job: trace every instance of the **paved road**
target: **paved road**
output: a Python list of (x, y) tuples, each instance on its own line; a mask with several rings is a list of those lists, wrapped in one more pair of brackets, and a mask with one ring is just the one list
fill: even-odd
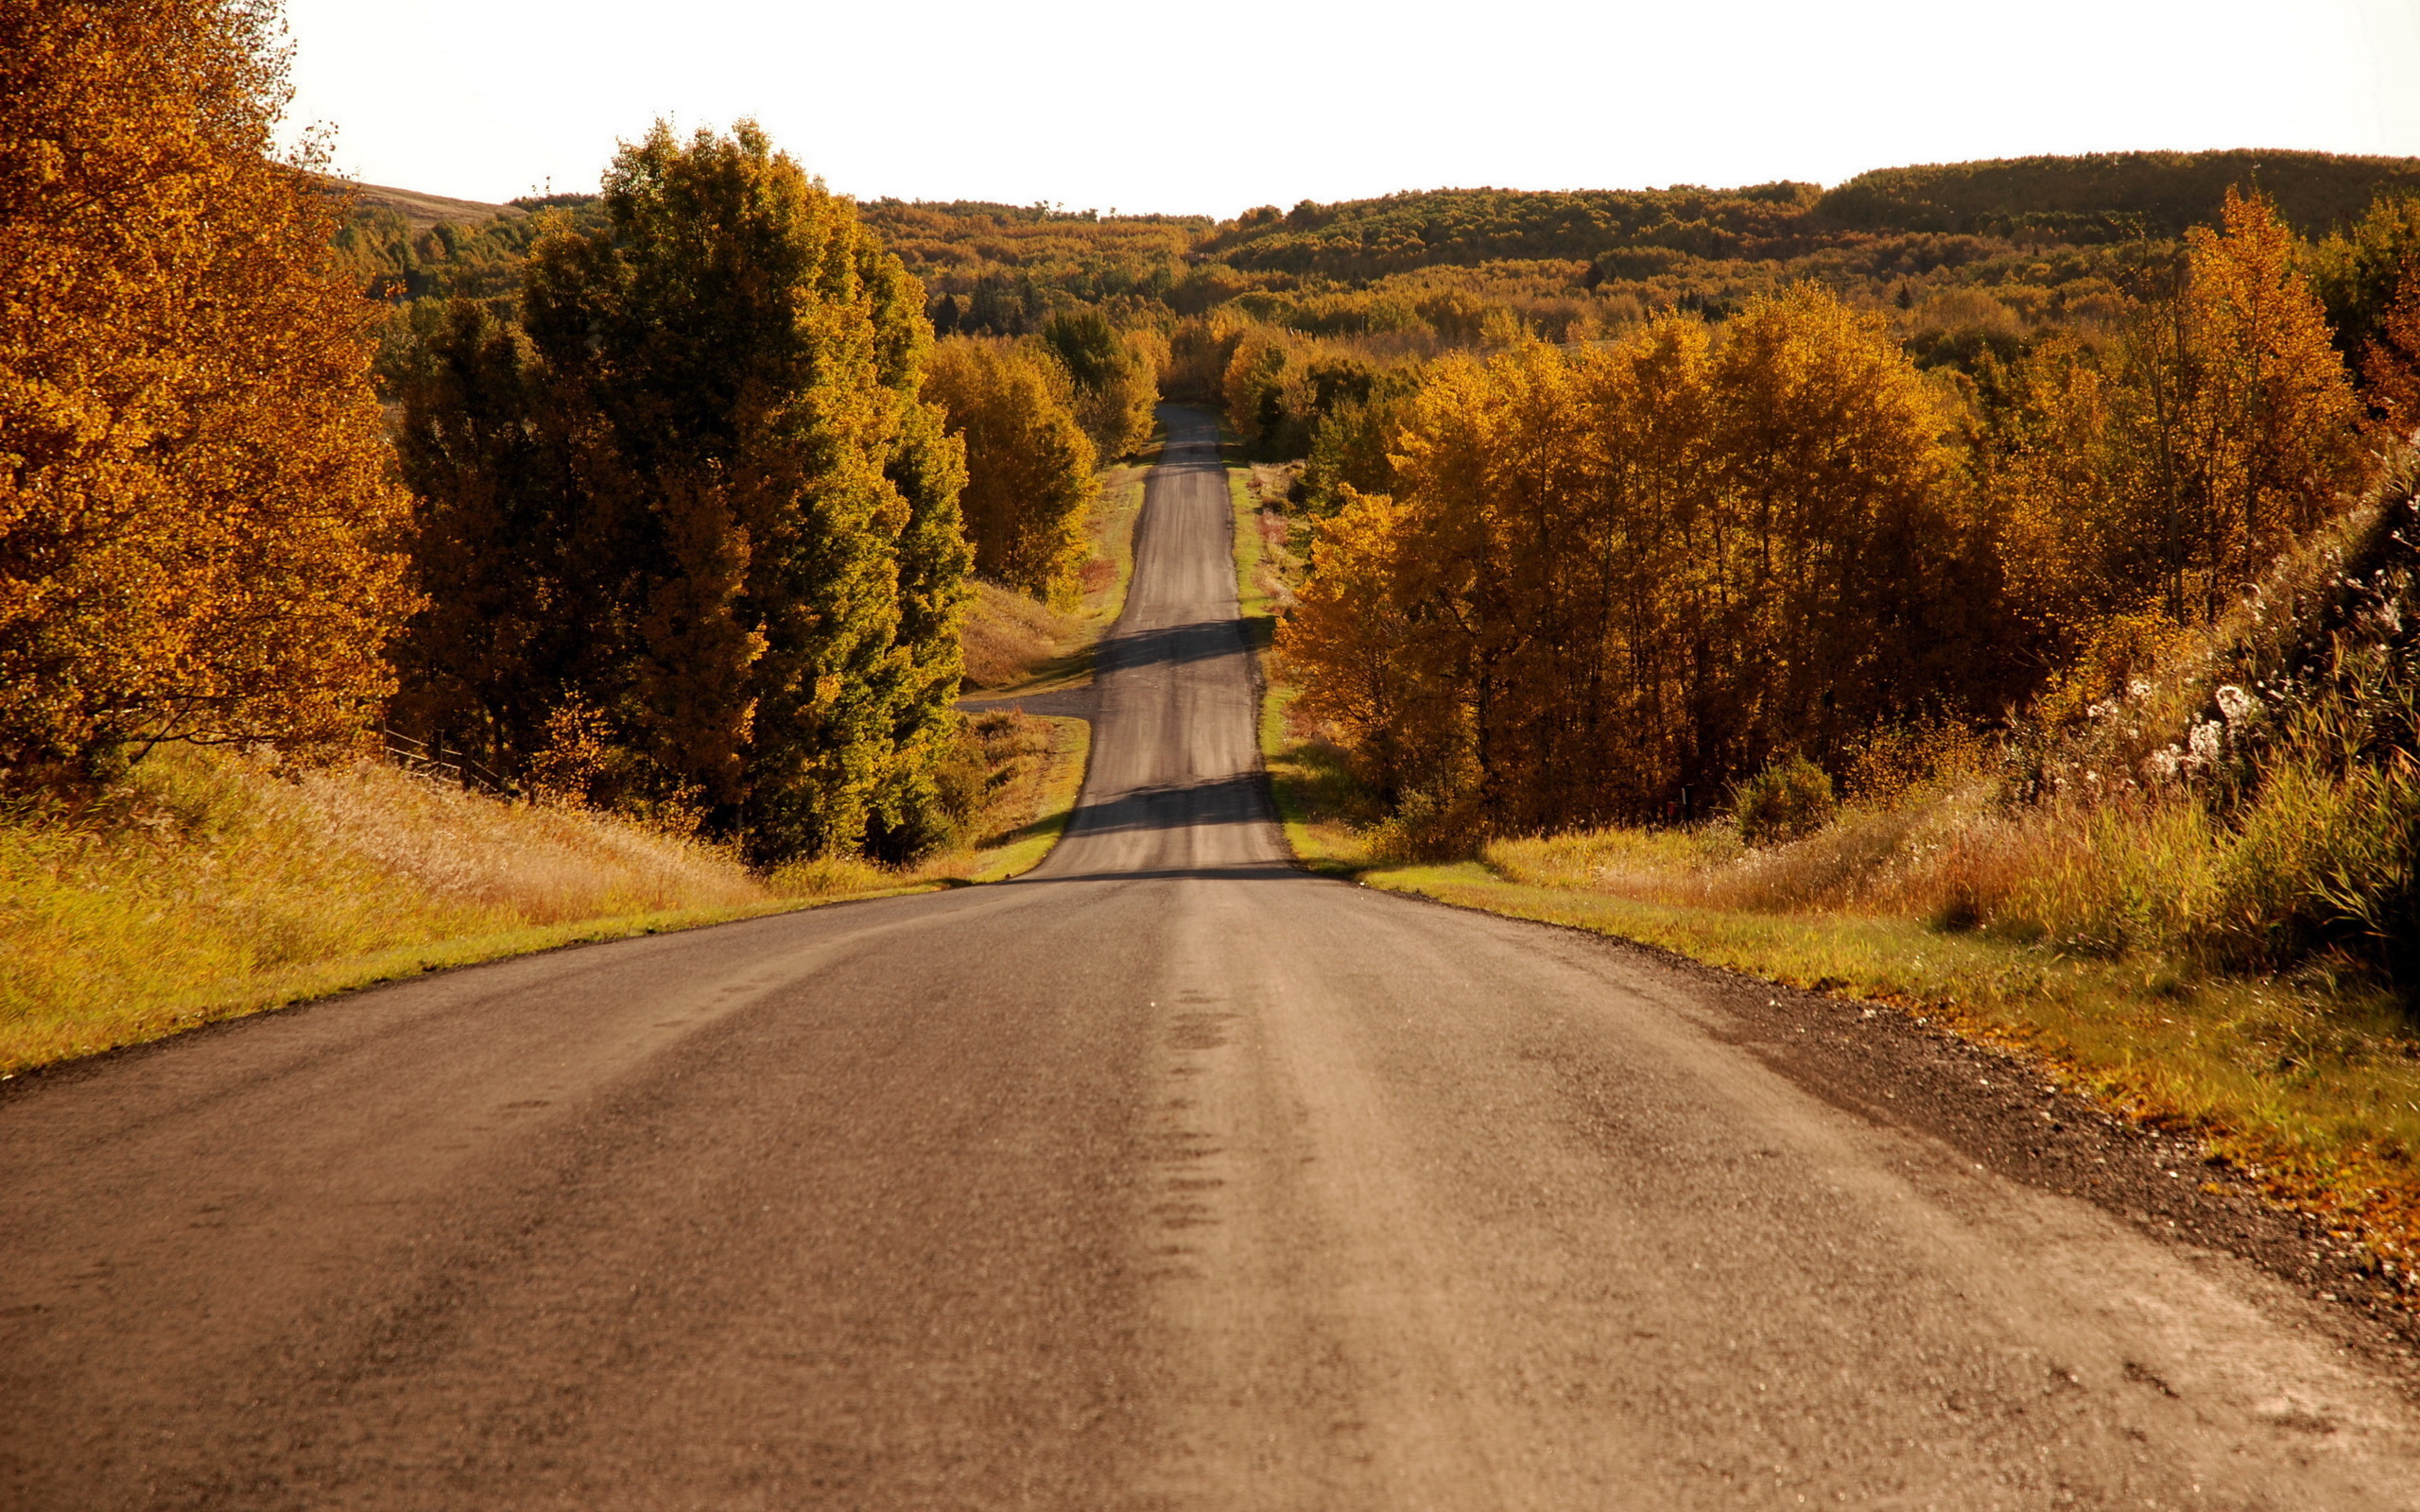
[(946, 1508), (2378, 1507), (2420, 1504), (2412, 1412), (2277, 1284), (2238, 1262), (2148, 1239), (2088, 1205), (2017, 1183), (1757, 1054), (1708, 979), (1582, 936), (1360, 891), (1288, 869), (1254, 778), (1249, 675), (1234, 616), (1226, 498), (1206, 429), (1182, 421), (1149, 498), (1129, 613), (1104, 657), (1095, 767), (1070, 836), (1030, 880), (526, 958), (267, 1017), (19, 1084), (0, 1101), (0, 1508)]

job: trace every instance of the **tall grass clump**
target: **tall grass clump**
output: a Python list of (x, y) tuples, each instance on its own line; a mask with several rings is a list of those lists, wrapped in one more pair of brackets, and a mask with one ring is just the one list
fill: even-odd
[(1735, 799), (1735, 815), (1742, 838), (1753, 846), (1783, 843), (1813, 833), (1832, 818), (1837, 807), (1831, 776), (1801, 754), (1793, 752), (1771, 763), (1741, 783)]
[(501, 799), (377, 761), (303, 769), (184, 745), (162, 747), (114, 787), (78, 805), (24, 800), (0, 815), (0, 1074), (156, 1037), (190, 1024), (412, 972), (571, 942), (719, 920), (811, 903), (1009, 876), (1040, 861), (1062, 830), (1084, 771), (1084, 723), (994, 711), (971, 719), (942, 770), (956, 829), (941, 850), (909, 867), (883, 867), (852, 855), (798, 860), (765, 873), (744, 867), (735, 849), (577, 805)]

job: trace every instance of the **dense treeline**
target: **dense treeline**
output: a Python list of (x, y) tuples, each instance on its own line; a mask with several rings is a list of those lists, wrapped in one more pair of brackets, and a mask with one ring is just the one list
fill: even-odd
[(1675, 189), (1561, 193), (1478, 189), (1409, 193), (1330, 207), (1306, 201), (1281, 215), (1273, 206), (1249, 212), (1204, 241), (1199, 250), (1236, 268), (1366, 279), (1432, 266), (1549, 258), (1588, 259), (1612, 247), (1655, 248), (1714, 256), (1785, 256), (1805, 249), (1806, 210), (1818, 194), (1813, 185), (1783, 182), (1734, 190)]
[(2281, 218), (2300, 232), (2314, 237), (2350, 221), (2379, 198), (2420, 194), (2420, 163), (2402, 158), (2360, 157), (2304, 151), (2238, 149), (2213, 152), (2128, 152), (1892, 168), (1864, 173), (1823, 194), (1813, 208), (1825, 219), (1859, 229), (2016, 235), (2032, 242), (2122, 241), (2145, 235), (2174, 237), (2217, 218), (2227, 192), (2255, 183), (2272, 198)]
[(2222, 230), (2194, 229), (2180, 267), (2155, 266), (2101, 341), (2047, 340), (2008, 364), (1987, 356), (1974, 389), (1927, 381), (1885, 321), (1810, 284), (1756, 301), (1718, 328), (1688, 313), (1659, 316), (1613, 342), (1561, 350), (1531, 341), (1495, 357), (1443, 360), (1397, 409), (1387, 493), (1332, 483), (1342, 507), (1319, 528), (1314, 572), (1279, 644), (1306, 684), (1302, 709), (1326, 725), (1373, 786), (1438, 842), (1659, 816), (1711, 800), (1770, 762), (1800, 752), (1838, 769), (1878, 731), (1999, 717), (2080, 659), (2123, 680), (2123, 640), (2213, 619), (2286, 547), (2339, 508), (2360, 468), (2355, 391), (2287, 230), (2266, 200), (2226, 197)]
[(918, 204), (880, 198), (864, 206), (865, 220), (925, 283), (937, 333), (1023, 336), (1037, 332), (1055, 316), (1084, 306), (1144, 307), (1164, 303), (1184, 275), (1191, 245), (1214, 224), (1206, 217), (1125, 216), (978, 203)]
[(1566, 354), (1540, 344), (1442, 365), (1409, 408), (1392, 496), (1353, 494), (1320, 532), (1313, 577), (1281, 633), (1281, 651), (1306, 681), (1303, 711), (1327, 720), (1381, 797), (1452, 833), (1529, 831), (1655, 812), (1694, 784), (1700, 792), (1790, 739), (1850, 730), (1925, 705), (1945, 682), (1936, 653), (1975, 564), (1935, 486), (1945, 466), (1915, 372), (1880, 331), (1814, 290), (1753, 306), (1718, 352), (1700, 319), (1666, 316), (1615, 345)]

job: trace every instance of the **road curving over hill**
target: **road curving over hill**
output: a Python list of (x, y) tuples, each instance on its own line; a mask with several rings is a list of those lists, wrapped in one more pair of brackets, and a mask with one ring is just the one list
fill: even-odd
[(2385, 1507), (2420, 1505), (2420, 1426), (2399, 1372), (2363, 1353), (2334, 1314), (2267, 1273), (2024, 1179), (1939, 1128), (1974, 1068), (1949, 1056), (1907, 1071), (1879, 1022), (1574, 934), (1364, 891), (1289, 866), (1256, 774), (1252, 673), (1236, 613), (1227, 494), (1210, 427), (1180, 413), (1150, 492), (1127, 611), (1102, 653), (1092, 772), (1070, 832), (1046, 866), (1016, 883), (831, 908), (490, 965), (250, 1020), (9, 1083), (0, 1105), (0, 1507), (29, 1508), (989, 1508)]

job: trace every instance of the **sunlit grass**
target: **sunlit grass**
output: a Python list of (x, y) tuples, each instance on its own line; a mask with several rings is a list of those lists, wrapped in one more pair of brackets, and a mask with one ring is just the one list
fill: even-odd
[(720, 848), (655, 832), (611, 816), (490, 799), (375, 764), (285, 776), (235, 757), (172, 747), (157, 753), (105, 804), (77, 815), (26, 812), (0, 820), (0, 1075), (157, 1038), (198, 1024), (430, 971), (585, 941), (675, 930), (823, 903), (1004, 879), (1039, 864), (1064, 828), (1083, 774), (1090, 728), (1080, 720), (1030, 718), (1039, 748), (1011, 768), (986, 812), (986, 830), (962, 847), (908, 868), (886, 868), (851, 858), (802, 863), (758, 878)]
[(146, 1039), (185, 1025), (411, 970), (587, 937), (602, 920), (645, 929), (786, 906), (723, 852), (601, 816), (484, 799), (374, 764), (285, 778), (235, 758), (168, 748), (143, 765), (125, 789), (80, 816), (22, 814), (0, 825), (0, 875), (7, 900), (0, 920), (0, 1070), (9, 1071)]

